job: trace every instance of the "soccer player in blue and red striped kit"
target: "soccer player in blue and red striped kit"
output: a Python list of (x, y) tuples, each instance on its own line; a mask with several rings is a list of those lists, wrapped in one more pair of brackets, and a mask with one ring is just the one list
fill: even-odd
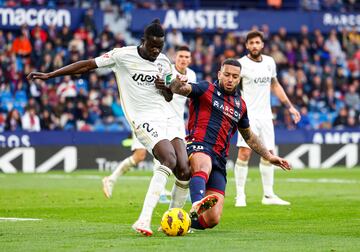
[(188, 129), (190, 134), (187, 137), (187, 150), (192, 173), (192, 177), (190, 181), (190, 189), (191, 199), (193, 204), (190, 213), (192, 220), (192, 228), (199, 229), (211, 228), (215, 226), (219, 223), (223, 208), (226, 183), (226, 158), (228, 155), (230, 140), (237, 130), (243, 137), (249, 146), (261, 156), (271, 163), (280, 167), (285, 170), (290, 170), (290, 166), (287, 161), (269, 152), (255, 134), (251, 131), (245, 103), (237, 90), (237, 86), (240, 81), (240, 77), (241, 65), (236, 59), (226, 59), (222, 64), (220, 71), (218, 73), (218, 80), (213, 83), (203, 81), (195, 84), (187, 83), (185, 76), (178, 76), (171, 83), (170, 88), (172, 92), (189, 97), (190, 101)]

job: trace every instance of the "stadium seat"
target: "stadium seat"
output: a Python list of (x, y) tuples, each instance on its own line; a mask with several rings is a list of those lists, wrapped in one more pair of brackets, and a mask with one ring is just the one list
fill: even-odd
[(17, 91), (16, 91), (15, 95), (15, 99), (19, 101), (23, 101), (27, 102), (27, 96), (25, 91), (21, 90)]

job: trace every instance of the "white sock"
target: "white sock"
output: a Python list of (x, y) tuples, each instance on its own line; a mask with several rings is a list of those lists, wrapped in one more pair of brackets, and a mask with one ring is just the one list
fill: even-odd
[(237, 197), (244, 197), (245, 195), (245, 187), (248, 171), (248, 161), (244, 161), (239, 159), (237, 159), (234, 169), (235, 181), (236, 187)]
[(120, 176), (126, 173), (131, 167), (135, 166), (135, 162), (132, 156), (131, 156), (127, 158), (120, 163), (113, 173), (109, 176), (110, 180), (114, 181), (115, 183), (119, 176)]
[[(153, 160), (154, 164), (153, 170), (153, 174), (155, 174), (155, 172), (159, 167), (160, 165), (161, 167), (161, 164), (158, 160), (154, 158)], [(160, 195), (166, 195), (166, 188), (165, 186)]]
[(170, 204), (169, 209), (172, 208), (183, 208), (187, 199), (187, 198), (189, 191), (189, 186), (190, 180), (186, 181), (181, 181), (176, 179), (172, 189), (171, 201)]
[(274, 178), (274, 169), (273, 165), (268, 162), (266, 162), (260, 161), (260, 162), (259, 166), (262, 179), (263, 189), (264, 195), (269, 196), (275, 195), (274, 194), (273, 190)]
[(144, 202), (141, 214), (140, 215), (139, 220), (148, 221), (149, 223), (150, 224), (153, 211), (160, 197), (160, 194), (164, 189), (167, 182), (168, 178), (172, 172), (169, 168), (163, 165), (159, 165), (156, 170), (155, 170), (148, 189)]

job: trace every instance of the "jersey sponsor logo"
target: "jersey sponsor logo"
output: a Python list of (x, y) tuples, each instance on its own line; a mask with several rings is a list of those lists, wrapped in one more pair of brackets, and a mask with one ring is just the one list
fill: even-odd
[(269, 77), (257, 77), (259, 78), (254, 78), (254, 83), (257, 84), (267, 84), (271, 82), (271, 78)]
[(204, 146), (200, 145), (190, 145), (186, 147), (189, 151), (190, 150), (199, 151), (204, 150)]
[(219, 110), (223, 112), (224, 114), (225, 115), (231, 118), (233, 121), (238, 122), (240, 119), (241, 115), (238, 111), (234, 110), (235, 109), (231, 107), (226, 105), (221, 104), (220, 105), (218, 101), (214, 101), (212, 106)]
[(138, 85), (145, 86), (149, 86), (154, 85), (154, 82), (157, 77), (155, 76), (143, 74), (135, 73), (132, 77), (133, 80), (137, 82)]

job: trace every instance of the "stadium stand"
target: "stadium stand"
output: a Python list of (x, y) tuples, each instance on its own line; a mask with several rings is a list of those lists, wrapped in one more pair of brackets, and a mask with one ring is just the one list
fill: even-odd
[[(100, 70), (81, 76), (58, 78), (46, 82), (39, 80), (28, 82), (25, 76), (32, 71), (52, 71), (75, 61), (95, 57), (113, 48), (138, 43), (139, 39), (136, 34), (131, 34), (127, 29), (107, 24), (101, 32), (97, 31), (92, 19), (93, 11), (89, 9), (83, 19), (82, 25), (73, 30), (67, 27), (57, 30), (52, 25), (46, 29), (38, 26), (32, 28), (24, 26), (19, 30), (0, 30), (0, 131), (17, 131), (23, 128), (20, 117), (25, 118), (26, 111), (34, 109), (40, 120), (41, 130), (114, 131), (129, 131), (129, 126), (122, 111), (115, 79), (109, 71)], [(360, 35), (357, 29), (332, 30), (328, 35), (318, 30), (310, 33), (305, 25), (297, 34), (289, 34), (285, 28), (281, 28), (276, 32), (270, 33), (267, 24), (253, 29), (261, 29), (267, 38), (265, 52), (275, 58), (278, 68), (278, 77), (289, 97), (302, 113), (302, 120), (297, 126), (293, 124), (289, 114), (275, 97), (272, 98), (275, 127), (287, 129), (302, 128), (307, 129), (359, 127), (360, 115)], [(360, 10), (359, 1), (337, 1), (333, 0), (315, 1), (190, 1), (125, 1), (121, 0), (105, 1), (85, 1), (65, 0), (61, 1), (29, 0), (15, 1), (0, 1), (0, 6), (5, 7), (28, 6), (33, 5), (51, 7), (98, 7), (110, 14), (108, 18), (124, 24), (129, 24), (131, 10), (135, 8), (144, 8), (155, 9), (172, 7), (177, 9), (188, 8), (225, 8), (252, 9), (274, 9), (311, 11), (328, 10), (343, 12)], [(219, 29), (213, 34), (204, 34), (199, 29), (191, 34), (174, 29), (167, 32), (165, 53), (171, 58), (174, 53), (175, 46), (185, 43), (189, 44), (192, 50), (193, 62), (191, 67), (197, 74), (198, 79), (214, 80), (220, 63), (225, 57), (240, 57), (245, 53), (243, 32), (225, 32)]]

